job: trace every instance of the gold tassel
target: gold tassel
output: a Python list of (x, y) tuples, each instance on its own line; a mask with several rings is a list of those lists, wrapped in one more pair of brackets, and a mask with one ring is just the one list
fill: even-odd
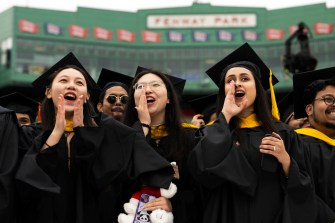
[(272, 109), (272, 113), (273, 117), (277, 119), (278, 120), (280, 120), (279, 110), (278, 109), (275, 96), (274, 88), (272, 82), (272, 71), (270, 68), (269, 82), (271, 98)]

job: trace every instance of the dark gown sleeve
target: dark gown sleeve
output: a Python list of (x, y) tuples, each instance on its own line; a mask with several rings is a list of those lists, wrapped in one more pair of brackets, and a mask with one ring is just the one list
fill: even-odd
[[(274, 173), (262, 168), (262, 159), (263, 155), (259, 153), (259, 145), (266, 132), (261, 127), (240, 129), (239, 130), (240, 137), (241, 147), (234, 145), (233, 138), (236, 136), (231, 133), (222, 113), (217, 120), (212, 126), (208, 126), (200, 130), (200, 140), (191, 153), (189, 161), (190, 169), (203, 185), (205, 185), (211, 190), (208, 196), (211, 202), (207, 204), (211, 209), (206, 209), (206, 217), (210, 217), (210, 212), (215, 213), (220, 218), (220, 222), (244, 222), (252, 219), (267, 222), (281, 222), (285, 223), (304, 222), (315, 222), (316, 216), (313, 197), (313, 187), (304, 155), (304, 149), (302, 143), (294, 132), (289, 129), (289, 127), (279, 122), (275, 124), (277, 129), (284, 140), (285, 148), (290, 156), (291, 162), (287, 180), (280, 164)], [(265, 205), (270, 201), (272, 205)]]
[(315, 198), (316, 204), (318, 211), (318, 222), (335, 222), (335, 181), (333, 176), (335, 168), (334, 163), (335, 157), (334, 146), (329, 145), (321, 140), (312, 137), (306, 136), (300, 136), (304, 142), (305, 150), (307, 153), (308, 165), (310, 165), (311, 173), (315, 187)]
[(37, 137), (36, 138), (32, 146), (25, 155), (21, 162), (18, 170), (16, 174), (16, 179), (25, 183), (37, 189), (48, 192), (59, 194), (60, 192), (60, 187), (53, 180), (56, 174), (57, 162), (57, 148), (59, 147), (59, 143), (54, 145), (47, 149), (40, 152), (43, 144), (49, 136), (51, 132), (48, 131)]
[(213, 125), (199, 129), (197, 133), (199, 140), (194, 149), (190, 154), (188, 161), (189, 169), (194, 176), (200, 183), (209, 188), (214, 188), (220, 186), (226, 181), (233, 183), (245, 193), (249, 195), (253, 195), (256, 189), (257, 183), (257, 175), (243, 153), (238, 149), (234, 147), (231, 132), (223, 114), (220, 114), (218, 118)]
[[(286, 180), (286, 183), (283, 184), (285, 193), (284, 197), (283, 214), (283, 222), (314, 222), (316, 218), (316, 214), (314, 190), (310, 172), (311, 171), (307, 162), (306, 152), (303, 143), (300, 138), (295, 132), (290, 129), (286, 129), (285, 131), (287, 135), (284, 139), (285, 147), (290, 156), (291, 160), (291, 164), (289, 170), (289, 174)], [(285, 178), (284, 174), (281, 175)]]
[[(173, 170), (170, 164), (150, 147), (142, 134), (131, 128), (111, 118), (102, 119), (102, 133), (103, 137), (98, 138), (100, 142), (89, 142), (92, 147), (100, 145), (100, 146), (93, 165), (93, 174), (98, 187), (103, 188), (107, 186), (111, 183), (116, 180), (135, 179), (139, 177), (143, 184), (157, 187), (168, 188), (173, 177)], [(85, 132), (86, 136), (91, 138), (91, 141), (93, 141), (93, 136), (99, 134), (92, 129), (88, 129), (80, 128)], [(80, 135), (84, 137), (84, 133)]]
[(25, 154), (33, 144), (34, 140), (41, 132), (41, 126), (31, 125), (23, 125), (25, 126), (21, 126), (19, 130), (19, 164)]
[(184, 136), (185, 140), (184, 145), (187, 150), (182, 161), (182, 165), (178, 165), (179, 169), (180, 179), (174, 179), (174, 182), (177, 186), (177, 192), (174, 197), (170, 199), (172, 205), (175, 223), (186, 223), (190, 222), (195, 223), (199, 223), (202, 221), (204, 204), (203, 188), (201, 187), (200, 183), (196, 181), (190, 173), (187, 164), (187, 159), (191, 151), (194, 147), (195, 143), (195, 135), (196, 129), (184, 128), (185, 135)]
[(15, 113), (6, 109), (0, 108), (0, 217), (0, 221), (5, 223), (14, 222), (14, 215), (15, 211), (14, 206), (14, 173), (15, 173), (18, 156), (18, 127), (16, 119)]

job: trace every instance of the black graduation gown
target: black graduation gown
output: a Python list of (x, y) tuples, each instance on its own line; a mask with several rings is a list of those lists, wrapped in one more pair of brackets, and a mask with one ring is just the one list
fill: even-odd
[[(202, 211), (203, 199), (201, 187), (199, 183), (195, 181), (195, 180), (188, 169), (187, 164), (187, 158), (190, 152), (193, 148), (195, 144), (195, 140), (194, 136), (197, 129), (193, 128), (184, 128), (187, 138), (185, 147), (187, 152), (186, 153), (182, 164), (178, 164), (179, 168), (180, 179), (173, 179), (173, 183), (177, 185), (177, 192), (175, 196), (170, 199), (172, 206), (174, 218), (174, 223), (194, 223), (201, 222), (202, 215)], [(170, 149), (168, 145), (168, 136), (161, 138), (157, 144), (156, 140), (151, 138), (151, 134), (150, 131), (146, 138), (148, 142), (156, 152), (166, 159), (170, 162), (177, 161), (169, 156)], [(142, 127), (140, 123), (136, 122), (132, 127), (143, 133)]]
[(29, 149), (32, 145), (34, 141), (35, 137), (37, 137), (42, 131), (42, 127), (38, 125), (33, 125), (26, 125), (20, 126), (19, 131), (19, 164), (25, 154)]
[[(262, 156), (258, 148), (265, 133), (260, 127), (240, 129), (242, 137), (237, 142), (235, 132), (231, 131), (223, 115), (220, 114), (217, 121), (212, 125), (199, 130), (197, 134), (199, 141), (190, 155), (188, 160), (189, 167), (196, 179), (208, 189), (205, 204), (205, 210), (203, 222), (210, 223), (226, 222), (233, 223), (279, 223), (314, 222), (316, 215), (313, 203), (313, 190), (310, 178), (307, 171), (301, 144), (296, 134), (284, 124), (280, 123), (274, 123), (284, 141), (286, 149), (290, 155), (291, 163), (287, 180), (282, 170), (281, 165), (278, 165), (275, 172), (264, 171), (261, 165), (262, 161)], [(271, 163), (278, 164), (274, 158)]]
[(18, 156), (18, 125), (15, 113), (14, 111), (11, 111), (0, 106), (0, 223), (10, 223), (15, 222), (14, 193), (14, 179), (16, 168)]
[(317, 196), (318, 207), (319, 209), (318, 218), (318, 222), (329, 222), (333, 223), (335, 220), (335, 147), (330, 145), (319, 139), (304, 135), (301, 135), (306, 147), (307, 154), (312, 171), (312, 176), (315, 187), (315, 192)]
[[(59, 222), (64, 223), (81, 223), (102, 222), (103, 214), (99, 207), (100, 194), (111, 185), (117, 184), (126, 179), (133, 179), (140, 177), (143, 182), (148, 185), (167, 188), (172, 179), (173, 170), (168, 162), (161, 158), (147, 145), (145, 138), (132, 129), (112, 119), (106, 120), (102, 127), (81, 127), (73, 129), (75, 133), (70, 143), (71, 148), (70, 169), (68, 167), (67, 142), (63, 136), (58, 144), (40, 152), (40, 148), (49, 136), (51, 132), (45, 132), (37, 138), (33, 146), (24, 157), (17, 173), (16, 178), (22, 182), (20, 186), (21, 203), (20, 208), (20, 218), (18, 222), (51, 223)], [(112, 206), (109, 211), (114, 211)]]

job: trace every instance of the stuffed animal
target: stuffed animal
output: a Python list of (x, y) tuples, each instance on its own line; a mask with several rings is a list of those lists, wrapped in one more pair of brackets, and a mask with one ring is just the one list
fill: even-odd
[[(133, 194), (129, 202), (124, 204), (124, 209), (127, 214), (121, 213), (118, 217), (118, 223), (133, 223), (136, 215), (136, 221), (139, 222), (163, 223), (173, 223), (173, 214), (164, 210), (160, 209), (155, 210), (151, 212), (143, 210), (137, 210), (138, 203), (141, 198), (141, 194), (146, 196), (142, 196), (142, 199), (149, 199), (150, 195), (157, 198), (162, 196), (166, 198), (171, 198), (177, 193), (177, 188), (175, 184), (171, 183), (168, 189), (150, 187), (148, 186), (143, 186), (140, 190)], [(143, 202), (148, 202), (148, 200)]]

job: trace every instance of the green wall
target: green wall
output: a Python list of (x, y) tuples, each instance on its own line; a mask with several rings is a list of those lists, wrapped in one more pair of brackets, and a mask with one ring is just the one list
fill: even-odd
[[(105, 67), (132, 76), (139, 65), (158, 69), (187, 79), (186, 92), (193, 94), (214, 92), (216, 88), (205, 74), (206, 70), (215, 63), (245, 42), (241, 33), (243, 29), (258, 32), (259, 40), (249, 42), (267, 65), (273, 69), (274, 73), (281, 82), (274, 87), (278, 90), (286, 91), (292, 87), (292, 80), (283, 74), (281, 58), (284, 53), (284, 42), (289, 36), (289, 27), (303, 21), (310, 27), (313, 36), (310, 42), (312, 56), (318, 57), (319, 63), (318, 68), (334, 66), (335, 56), (335, 32), (325, 35), (315, 35), (313, 29), (315, 22), (331, 23), (335, 22), (335, 8), (327, 8), (325, 4), (318, 4), (300, 7), (275, 10), (267, 10), (263, 8), (229, 7), (194, 3), (191, 7), (185, 7), (142, 10), (135, 12), (127, 12), (87, 8), (79, 7), (76, 12), (70, 12), (19, 7), (14, 7), (0, 14), (0, 42), (9, 37), (13, 37), (14, 45), (12, 50), (11, 69), (5, 69), (0, 66), (0, 88), (13, 85), (28, 86), (39, 75), (42, 70), (46, 69), (56, 62), (69, 51), (73, 51), (88, 69), (94, 79), (97, 79), (101, 68)], [(185, 37), (184, 42), (169, 42), (167, 38), (168, 29), (156, 29), (150, 30), (161, 34), (161, 41), (157, 43), (147, 43), (142, 41), (141, 32), (147, 30), (146, 19), (148, 15), (207, 14), (230, 14), (233, 13), (254, 13), (257, 17), (257, 26), (242, 28), (221, 28), (171, 29), (171, 30), (183, 33)], [(39, 25), (39, 32), (35, 34), (19, 32), (18, 23), (22, 18)], [(112, 31), (112, 40), (96, 40), (93, 35), (93, 29), (96, 25)], [(71, 23), (88, 29), (88, 38), (70, 37), (68, 27)], [(125, 29), (135, 33), (137, 39), (133, 42), (122, 42), (117, 39), (117, 29)], [(285, 37), (280, 40), (266, 40), (266, 28), (281, 29), (285, 31)], [(44, 23), (52, 23), (63, 27), (63, 34), (59, 36), (44, 33)], [(192, 35), (193, 30), (206, 31), (209, 35), (209, 42), (193, 42)], [(234, 41), (217, 41), (217, 31), (222, 29), (234, 33)], [(299, 50), (296, 40), (293, 45), (293, 54)]]

